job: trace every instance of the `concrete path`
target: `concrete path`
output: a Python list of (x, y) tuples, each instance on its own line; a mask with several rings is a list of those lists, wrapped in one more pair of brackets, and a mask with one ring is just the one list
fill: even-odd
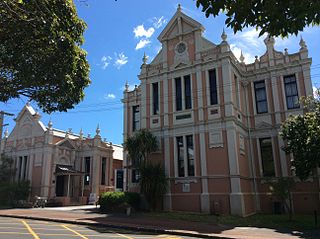
[(193, 222), (169, 219), (152, 218), (139, 214), (134, 214), (129, 217), (124, 215), (110, 215), (100, 214), (94, 206), (82, 206), (80, 207), (48, 208), (32, 209), (16, 209), (0, 210), (0, 216), (12, 217), (30, 219), (36, 219), (50, 221), (83, 225), (98, 226), (105, 226), (109, 227), (143, 231), (150, 232), (156, 232), (166, 234), (171, 234), (183, 236), (190, 236), (204, 238), (220, 238), (261, 239), (286, 239), (297, 238), (320, 239), (320, 231), (315, 231), (307, 233), (298, 231), (289, 231), (283, 230), (281, 231), (273, 229), (249, 227), (235, 227), (219, 225), (208, 223)]

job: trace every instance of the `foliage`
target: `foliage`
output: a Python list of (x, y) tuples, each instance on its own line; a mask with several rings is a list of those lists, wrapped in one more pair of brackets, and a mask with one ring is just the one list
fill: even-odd
[(292, 203), (291, 192), (295, 185), (295, 183), (293, 179), (289, 177), (280, 177), (275, 181), (271, 181), (269, 182), (270, 188), (271, 191), (274, 196), (278, 198), (285, 207), (287, 212), (289, 212), (289, 218), (291, 221), (292, 217)]
[(129, 158), (131, 159), (133, 163), (138, 165), (145, 162), (150, 159), (149, 158), (150, 154), (158, 150), (158, 145), (157, 138), (149, 131), (145, 129), (142, 129), (138, 131), (132, 136), (127, 138), (124, 144), (124, 148), (128, 153)]
[(103, 212), (115, 212), (120, 211), (129, 205), (134, 208), (138, 209), (140, 201), (140, 196), (138, 193), (128, 192), (106, 192), (101, 195), (99, 199), (100, 209)]
[(40, 1), (32, 0), (1, 0), (0, 6), (0, 101), (5, 102), (11, 99), (24, 96), (38, 103), (39, 107), (49, 113), (55, 111), (65, 111), (71, 108), (82, 100), (84, 96), (84, 88), (88, 86), (90, 82), (89, 77), (89, 67), (86, 57), (86, 52), (80, 47), (83, 43), (83, 33), (87, 25), (78, 17), (75, 6), (72, 0), (44, 0)]
[(156, 203), (163, 195), (167, 190), (168, 183), (163, 166), (161, 164), (150, 161), (150, 154), (158, 150), (158, 142), (156, 137), (152, 135), (152, 133), (145, 129), (137, 131), (133, 136), (127, 138), (124, 145), (124, 149), (128, 152), (128, 155), (131, 160), (134, 167), (137, 167), (140, 173), (140, 190), (154, 210), (156, 207)]
[(282, 138), (286, 141), (286, 145), (284, 149), (286, 153), (293, 153), (293, 159), (291, 160), (292, 168), (297, 176), (302, 180), (306, 180), (315, 169), (320, 166), (320, 102), (319, 97), (309, 97), (301, 100), (308, 112), (303, 115), (299, 115), (291, 116), (283, 123), (280, 134)]
[(196, 0), (196, 4), (199, 9), (200, 5), (207, 18), (211, 15), (216, 16), (223, 12), (226, 14), (227, 18), (225, 24), (233, 29), (234, 33), (241, 31), (246, 27), (250, 26), (259, 29), (261, 29), (259, 35), (263, 35), (264, 33), (268, 33), (273, 36), (281, 36), (286, 37), (291, 34), (297, 35), (299, 31), (302, 31), (305, 26), (314, 25), (320, 25), (320, 1), (310, 0), (291, 1), (277, 0), (269, 0), (267, 1), (257, 0)]
[(163, 195), (167, 192), (168, 184), (168, 180), (165, 174), (165, 171), (163, 167), (160, 163), (145, 163), (147, 164), (142, 164), (139, 169), (141, 174), (140, 183), (141, 191), (145, 196), (147, 200), (151, 205), (153, 210), (155, 210), (156, 209), (157, 201), (162, 198)]
[(1, 156), (0, 169), (0, 205), (6, 205), (15, 206), (21, 200), (27, 200), (30, 192), (30, 182), (26, 181), (14, 182), (14, 178), (15, 172), (13, 165), (13, 160), (9, 157), (8, 157), (4, 155)]

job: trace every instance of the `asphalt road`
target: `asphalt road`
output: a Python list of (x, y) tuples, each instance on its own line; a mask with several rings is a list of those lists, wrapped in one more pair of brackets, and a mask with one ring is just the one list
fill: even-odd
[(79, 238), (86, 239), (115, 238), (119, 239), (123, 238), (132, 239), (153, 239), (151, 238), (160, 239), (187, 239), (193, 237), (185, 237), (170, 235), (158, 235), (150, 233), (129, 231), (123, 230), (118, 230), (107, 228), (97, 228), (78, 225), (70, 224), (63, 224), (59, 223), (42, 221), (32, 220), (28, 220), (12, 218), (0, 217), (0, 239), (74, 239)]

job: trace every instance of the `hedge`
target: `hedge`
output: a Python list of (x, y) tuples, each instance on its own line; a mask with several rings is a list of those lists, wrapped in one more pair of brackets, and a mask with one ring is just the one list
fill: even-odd
[(100, 207), (100, 211), (105, 212), (123, 212), (127, 207), (131, 207), (137, 210), (139, 209), (140, 200), (140, 196), (138, 193), (128, 192), (106, 192), (102, 194), (101, 193), (99, 200)]

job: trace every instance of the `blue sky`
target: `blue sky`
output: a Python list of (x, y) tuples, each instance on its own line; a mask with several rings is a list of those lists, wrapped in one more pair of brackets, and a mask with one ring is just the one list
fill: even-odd
[[(85, 34), (85, 42), (84, 47), (88, 53), (88, 58), (91, 68), (90, 76), (92, 83), (85, 91), (85, 100), (66, 113), (55, 113), (48, 115), (40, 112), (42, 116), (42, 122), (46, 125), (51, 117), (54, 128), (65, 130), (72, 128), (73, 132), (78, 133), (82, 127), (85, 135), (89, 134), (94, 135), (97, 125), (99, 123), (102, 137), (117, 144), (122, 144), (123, 122), (123, 107), (121, 101), (124, 84), (127, 80), (131, 87), (139, 83), (138, 76), (144, 52), (149, 56), (149, 62), (157, 53), (161, 46), (157, 39), (165, 25), (175, 13), (178, 3), (181, 3), (183, 12), (203, 24), (206, 30), (204, 33), (205, 37), (215, 43), (221, 43), (220, 35), (224, 26), (224, 16), (206, 18), (200, 9), (196, 8), (194, 0), (163, 0), (159, 1), (141, 0), (132, 1), (122, 0), (115, 1), (111, 0), (88, 0), (87, 3), (76, 2), (79, 16), (89, 24)], [(246, 62), (252, 62), (255, 55), (262, 56), (265, 51), (264, 38), (258, 38), (258, 34), (255, 29), (249, 28), (233, 36), (231, 29), (225, 29), (228, 36), (228, 41), (236, 56), (239, 57), (241, 48), (244, 54)], [(309, 54), (313, 59), (311, 75), (314, 86), (320, 87), (320, 27), (308, 27), (302, 34), (309, 50)], [(300, 35), (284, 39), (276, 39), (276, 50), (282, 51), (287, 47), (290, 54), (299, 50)], [(27, 100), (11, 100), (5, 104), (0, 102), (0, 110), (8, 111), (17, 115)], [(6, 117), (5, 123), (9, 123), (8, 128), (10, 132), (14, 125), (13, 117)], [(36, 104), (32, 102), (33, 108), (37, 108)]]

